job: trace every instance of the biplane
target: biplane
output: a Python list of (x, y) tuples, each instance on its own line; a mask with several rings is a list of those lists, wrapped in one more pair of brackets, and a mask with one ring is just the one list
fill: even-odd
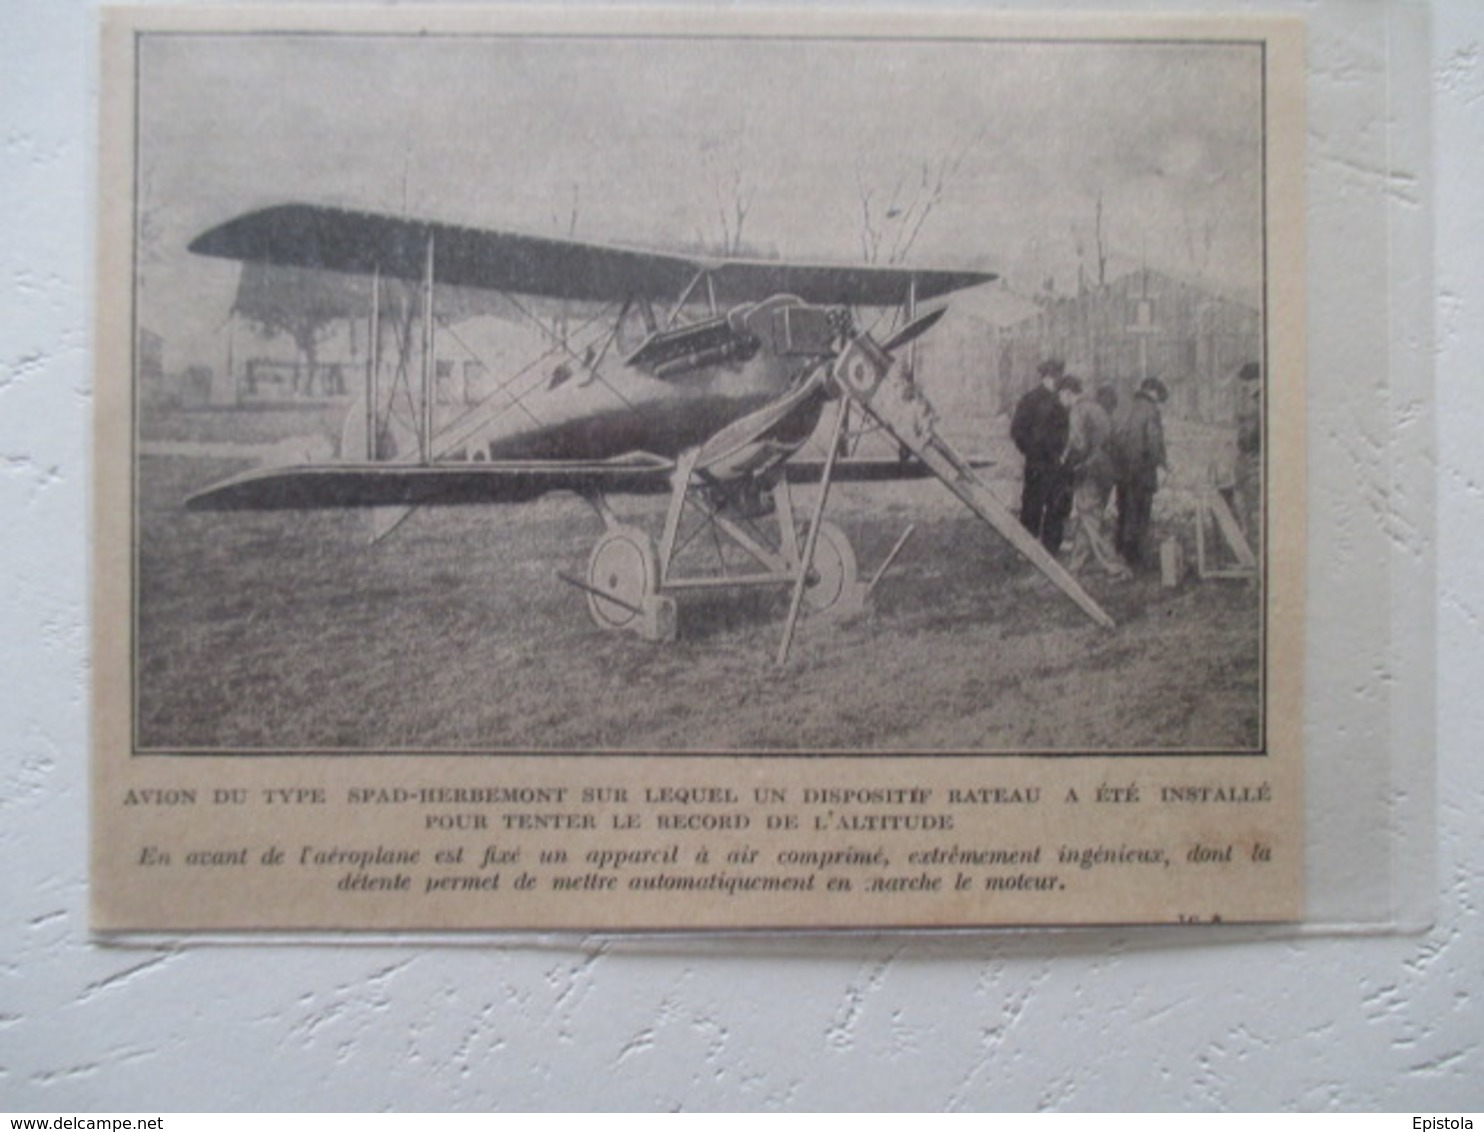
[[(352, 412), (338, 461), (256, 469), (192, 495), (187, 506), (196, 509), (370, 507), (390, 524), (419, 504), (519, 503), (556, 491), (574, 492), (590, 503), (604, 525), (582, 576), (557, 575), (583, 594), (596, 625), (665, 641), (677, 635), (677, 594), (720, 587), (780, 587), (792, 595), (777, 661), (785, 663), (800, 612), (859, 610), (911, 534), (910, 527), (866, 582), (845, 533), (824, 518), (832, 482), (934, 476), (1098, 624), (1114, 622), (979, 479), (974, 466), (943, 439), (912, 371), (913, 344), (944, 312), (921, 305), (996, 278), (985, 272), (860, 265), (840, 266), (688, 256), (289, 203), (246, 214), (200, 234), (189, 250), (250, 265), (324, 272), (358, 280), (366, 295), (367, 351), (364, 408)], [(451, 413), (437, 393), (435, 293), (442, 287), (497, 294), (543, 328), (538, 362), (517, 369), (486, 396)], [(609, 497), (628, 493), (667, 493), (670, 499), (657, 537), (618, 517)], [(680, 554), (702, 528), (747, 563), (743, 570), (687, 568)], [(883, 431), (898, 447), (888, 458), (854, 456), (853, 436), (865, 429)], [(878, 341), (859, 312), (896, 311), (898, 327)], [(790, 486), (818, 482), (810, 515), (796, 514)], [(822, 459), (801, 459), (803, 445), (820, 431), (828, 436)], [(558, 304), (560, 320), (542, 320), (537, 303)], [(401, 287), (400, 306), (387, 297)]]

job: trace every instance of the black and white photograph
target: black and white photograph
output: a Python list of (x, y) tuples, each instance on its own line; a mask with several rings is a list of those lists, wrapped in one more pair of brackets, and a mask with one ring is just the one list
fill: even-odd
[(5, 8), (0, 339), (1, 796), (7, 883), (0, 1100), (19, 1123), (194, 1130), (216, 1112), (371, 1113), (379, 1123), (545, 1112), (1360, 1113), (1417, 1129), (1477, 1126), (1484, 1087), (1483, 845), (1484, 389), (1484, 9), (1469, 0), (984, 0), (903, 5), (674, 0), (661, 4), (14, 0)]
[[(110, 611), (100, 686), (98, 848), (124, 891), (149, 893), (124, 920), (238, 926), (761, 926), (1282, 917), (1298, 906), (1303, 545), (1301, 221), (1294, 25), (1270, 21), (1023, 21), (657, 16), (634, 23), (593, 14), (349, 17), (328, 11), (310, 19), (117, 18), (108, 78), (118, 92), (103, 201), (104, 276), (126, 282), (103, 309), (99, 607)], [(205, 880), (234, 874), (294, 877), (282, 917)], [(374, 844), (305, 845), (285, 872), (267, 832), (374, 830)], [(313, 876), (337, 892), (321, 907), (293, 887)]]
[(916, 40), (679, 35), (291, 35), (145, 34), (138, 38), (134, 335), (134, 689), (140, 750), (1180, 751), (1259, 751), (1264, 747), (1264, 391), (1276, 380), (1266, 367), (1264, 42), (1223, 39)]

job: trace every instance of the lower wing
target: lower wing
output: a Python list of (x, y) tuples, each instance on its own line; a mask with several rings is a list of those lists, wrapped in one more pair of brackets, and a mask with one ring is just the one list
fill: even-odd
[(257, 469), (219, 483), (187, 498), (186, 507), (193, 510), (269, 510), (525, 502), (556, 491), (651, 494), (668, 490), (673, 461), (646, 455), (606, 461), (515, 461), (405, 465), (381, 463), (308, 465)]
[[(186, 507), (192, 510), (291, 510), (528, 502), (551, 492), (641, 494), (669, 492), (675, 462), (647, 453), (603, 461), (509, 461), (406, 465), (382, 463), (304, 465), (255, 469), (216, 484), (187, 498)], [(836, 462), (832, 476), (835, 482), (873, 482), (927, 478), (933, 474), (917, 460), (844, 458)], [(796, 483), (818, 482), (825, 462), (805, 459), (786, 463), (789, 479)]]

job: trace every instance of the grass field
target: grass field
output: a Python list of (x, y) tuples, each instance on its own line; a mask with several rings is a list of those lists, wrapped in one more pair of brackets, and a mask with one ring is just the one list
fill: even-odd
[[(968, 751), (1250, 748), (1259, 743), (1259, 591), (1239, 584), (1086, 583), (1120, 625), (1112, 633), (1096, 627), (935, 483), (837, 488), (830, 514), (850, 535), (865, 574), (872, 572), (909, 521), (919, 529), (864, 615), (850, 622), (805, 618), (787, 668), (774, 667), (787, 599), (783, 591), (681, 597), (679, 641), (661, 646), (595, 628), (580, 595), (554, 578), (558, 568), (580, 576), (600, 525), (586, 504), (564, 496), (517, 507), (425, 508), (384, 542), (369, 546), (367, 515), (342, 512), (186, 513), (179, 504), (188, 493), (246, 465), (225, 461), (145, 456), (141, 461), (136, 672), (138, 736), (142, 748), (303, 749)], [(664, 501), (619, 499), (618, 510), (657, 533)]]

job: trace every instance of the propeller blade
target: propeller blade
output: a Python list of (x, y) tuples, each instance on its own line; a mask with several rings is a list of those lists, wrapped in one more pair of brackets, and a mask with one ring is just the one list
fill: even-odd
[(900, 329), (882, 345), (881, 349), (890, 354), (913, 341), (935, 325), (946, 312), (947, 307), (941, 307), (916, 318)]

